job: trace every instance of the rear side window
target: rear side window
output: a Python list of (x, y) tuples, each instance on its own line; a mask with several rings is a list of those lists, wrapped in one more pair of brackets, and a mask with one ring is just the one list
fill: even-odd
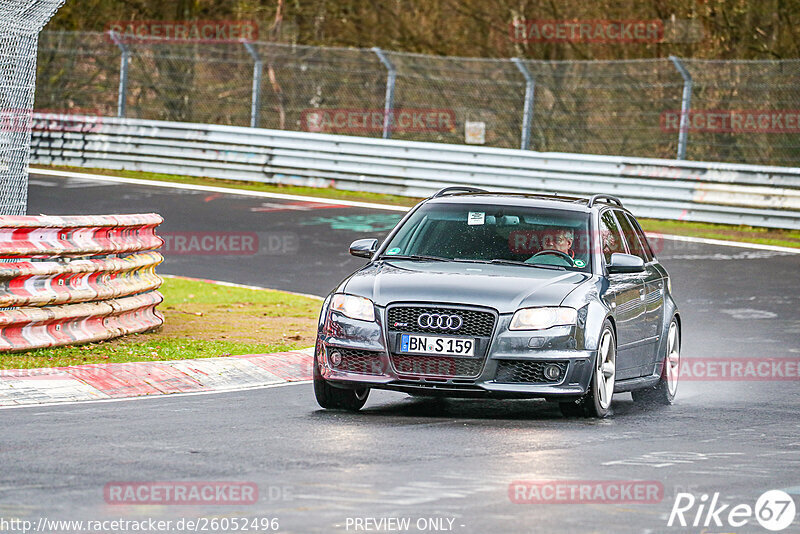
[(603, 253), (606, 263), (610, 263), (612, 253), (626, 253), (625, 247), (618, 224), (611, 211), (604, 211), (600, 218), (600, 236)]
[(635, 232), (638, 238), (641, 245), (642, 250), (645, 255), (645, 261), (652, 261), (655, 256), (649, 243), (641, 227), (633, 216), (629, 214), (625, 214), (625, 216)]
[(616, 217), (618, 220), (624, 236), (628, 244), (631, 254), (639, 257), (646, 262), (650, 261), (640, 240), (634, 228), (624, 212), (616, 211)]

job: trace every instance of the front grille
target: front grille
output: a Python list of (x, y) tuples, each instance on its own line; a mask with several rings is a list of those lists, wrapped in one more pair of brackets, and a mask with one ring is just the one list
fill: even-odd
[[(567, 369), (567, 363), (562, 361), (540, 361), (518, 360), (500, 360), (498, 364), (495, 381), (499, 383), (559, 383), (563, 378)], [(549, 380), (544, 376), (543, 369), (550, 364), (558, 366), (561, 372), (558, 378), (554, 380)]]
[(479, 375), (483, 365), (483, 359), (470, 359), (436, 356), (397, 355), (393, 354), (391, 358), (395, 370), (400, 374), (443, 377), (462, 377), (473, 378)]
[[(441, 334), (486, 337), (491, 336), (495, 322), (495, 317), (493, 313), (486, 311), (480, 311), (441, 307), (405, 307), (399, 306), (388, 309), (387, 322), (389, 330), (413, 333), (436, 333)], [(423, 313), (460, 316), (463, 321), (461, 327), (455, 330), (420, 327), (416, 320)]]
[[(338, 371), (352, 372), (355, 373), (373, 375), (380, 375), (385, 374), (386, 369), (381, 357), (381, 353), (372, 351), (359, 350), (330, 347), (328, 350), (329, 359), (328, 360), (332, 368)], [(339, 365), (333, 365), (329, 355), (334, 352), (341, 353), (342, 359)]]

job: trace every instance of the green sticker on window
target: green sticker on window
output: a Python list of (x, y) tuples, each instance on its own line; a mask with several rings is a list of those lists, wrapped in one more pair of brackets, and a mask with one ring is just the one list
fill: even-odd
[(401, 249), (399, 248), (393, 248), (388, 250), (387, 250), (386, 254), (389, 255), (395, 255), (399, 253), (400, 253)]
[(581, 268), (585, 267), (586, 263), (583, 260), (577, 259), (573, 261), (573, 262), (575, 266)]

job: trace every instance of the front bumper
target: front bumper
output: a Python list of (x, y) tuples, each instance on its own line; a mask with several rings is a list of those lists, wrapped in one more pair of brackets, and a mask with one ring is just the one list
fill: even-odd
[[(332, 318), (333, 328), (322, 328), (316, 347), (315, 362), (322, 377), (334, 386), (349, 388), (367, 387), (405, 392), (410, 394), (461, 397), (526, 398), (536, 397), (566, 400), (583, 396), (589, 389), (596, 350), (581, 350), (576, 347), (576, 327), (558, 327), (536, 332), (514, 332), (506, 330), (510, 317), (500, 315), (493, 336), (475, 376), (456, 376), (460, 373), (435, 372), (423, 373), (401, 372), (382, 329), (380, 317), (376, 323), (355, 321), (339, 316)], [(557, 380), (545, 380), (539, 371), (547, 364), (559, 365), (563, 371)], [(338, 365), (334, 365), (330, 356), (335, 352), (339, 353), (336, 358)], [(446, 357), (431, 357), (432, 361), (447, 361)]]

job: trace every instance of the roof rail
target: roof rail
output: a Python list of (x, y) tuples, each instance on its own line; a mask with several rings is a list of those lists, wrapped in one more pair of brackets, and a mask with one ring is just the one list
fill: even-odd
[(468, 186), (449, 186), (451, 187), (446, 187), (440, 190), (429, 198), (437, 198), (443, 196), (447, 194), (458, 192), (479, 193), (485, 193), (488, 191), (481, 189), (477, 188)]
[(612, 195), (604, 194), (596, 194), (591, 196), (589, 200), (587, 205), (589, 208), (593, 207), (594, 203), (599, 200), (604, 200), (616, 203), (619, 207), (623, 207), (622, 201), (617, 197)]

